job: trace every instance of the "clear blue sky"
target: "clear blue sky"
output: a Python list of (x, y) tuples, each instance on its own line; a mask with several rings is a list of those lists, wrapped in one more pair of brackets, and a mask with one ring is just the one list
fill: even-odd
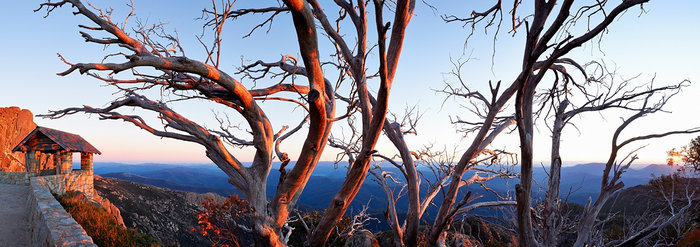
[[(67, 107), (86, 105), (100, 107), (116, 97), (115, 90), (94, 79), (74, 73), (63, 78), (55, 74), (68, 68), (55, 55), (59, 52), (72, 62), (98, 62), (106, 54), (117, 49), (84, 42), (78, 31), (77, 24), (89, 24), (83, 16), (73, 16), (69, 7), (58, 9), (44, 20), (42, 12), (33, 13), (39, 1), (11, 1), (0, 8), (0, 55), (1, 88), (0, 106), (20, 106), (38, 114)], [(659, 114), (643, 119), (629, 129), (628, 135), (689, 128), (700, 125), (698, 106), (700, 93), (700, 47), (699, 15), (695, 12), (700, 8), (698, 1), (656, 1), (644, 5), (649, 12), (640, 16), (637, 9), (628, 12), (612, 25), (601, 44), (602, 54), (596, 45), (588, 44), (568, 56), (582, 61), (602, 59), (616, 66), (621, 74), (630, 77), (641, 73), (640, 84), (656, 75), (657, 86), (689, 79), (695, 82), (666, 107), (673, 113)], [(390, 103), (391, 109), (400, 113), (406, 105), (419, 104), (425, 114), (419, 128), (419, 136), (408, 138), (409, 143), (415, 150), (426, 144), (454, 146), (463, 151), (470, 142), (462, 138), (449, 123), (448, 116), (463, 113), (452, 100), (442, 106), (443, 96), (430, 91), (444, 86), (444, 73), (451, 69), (449, 59), (461, 57), (467, 31), (457, 24), (445, 24), (439, 19), (440, 14), (467, 15), (472, 7), (432, 0), (438, 9), (436, 14), (419, 1), (418, 9), (409, 27)], [(195, 144), (157, 138), (127, 123), (116, 121), (99, 121), (95, 116), (73, 115), (59, 120), (35, 119), (37, 124), (80, 134), (104, 153), (96, 161), (147, 162), (208, 162), (201, 147)], [(279, 16), (269, 33), (256, 32), (252, 38), (239, 39), (259, 19), (245, 18), (228, 24), (225, 38), (223, 69), (232, 74), (243, 59), (274, 61), (284, 54), (298, 55), (289, 16)], [(473, 58), (466, 66), (467, 81), (476, 88), (484, 88), (489, 80), (511, 82), (520, 66), (522, 42), (503, 31), (498, 37), (494, 67), (491, 71), (492, 35), (479, 32), (471, 39), (466, 51)], [(135, 0), (136, 16), (147, 23), (169, 22), (168, 29), (177, 29), (188, 57), (202, 60), (203, 50), (194, 37), (201, 32), (200, 9), (210, 6), (208, 1), (151, 1)], [(609, 151), (610, 133), (621, 120), (615, 116), (588, 115), (577, 121), (580, 132), (570, 127), (563, 139), (563, 159), (569, 163), (605, 160)], [(688, 143), (692, 136), (676, 136), (654, 141), (639, 154), (643, 163), (663, 162), (666, 150)], [(203, 105), (174, 104), (175, 109), (194, 119), (203, 120), (212, 128), (212, 111), (220, 108)], [(276, 127), (296, 124), (285, 120), (292, 107), (278, 104), (262, 104)], [(549, 155), (548, 130), (541, 126), (535, 140), (537, 161), (546, 161)], [(120, 22), (126, 13), (125, 5), (128, 1), (102, 1), (91, 1), (98, 7), (115, 7), (114, 19)], [(518, 146), (514, 133), (500, 139), (494, 145), (516, 150)], [(284, 147), (293, 154), (299, 145), (300, 138), (288, 141)], [(387, 140), (382, 140), (378, 147), (384, 153), (394, 152)], [(333, 160), (338, 150), (327, 148), (323, 160)], [(249, 150), (235, 151), (242, 160), (251, 160)], [(104, 37), (99, 33), (91, 33), (96, 37)], [(300, 118), (297, 110), (293, 119)], [(122, 113), (133, 113), (126, 108)]]

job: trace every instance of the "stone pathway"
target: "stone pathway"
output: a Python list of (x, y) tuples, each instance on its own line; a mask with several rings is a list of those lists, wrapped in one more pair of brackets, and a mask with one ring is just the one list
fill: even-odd
[(27, 195), (30, 193), (29, 186), (16, 185), (0, 184), (0, 223), (0, 246), (29, 246), (30, 240), (28, 225), (28, 213), (26, 209), (27, 205)]

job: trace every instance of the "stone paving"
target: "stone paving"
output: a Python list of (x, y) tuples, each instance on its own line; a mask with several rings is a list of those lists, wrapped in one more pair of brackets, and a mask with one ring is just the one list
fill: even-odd
[(27, 200), (27, 196), (30, 191), (29, 186), (19, 185), (0, 184), (0, 222), (3, 222), (0, 225), (0, 246), (30, 246), (30, 237), (28, 224)]

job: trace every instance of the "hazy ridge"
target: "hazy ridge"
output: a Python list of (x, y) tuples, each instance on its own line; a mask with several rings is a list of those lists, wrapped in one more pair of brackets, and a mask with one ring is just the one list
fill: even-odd
[[(171, 189), (201, 193), (212, 192), (223, 196), (227, 196), (238, 191), (229, 183), (227, 176), (217, 167), (212, 164), (138, 164), (104, 163), (97, 162), (94, 167), (95, 173), (105, 177), (109, 177)], [(345, 169), (344, 164), (335, 165), (331, 162), (320, 162), (310, 179), (300, 199), (299, 205), (303, 208), (309, 210), (317, 210), (325, 208), (342, 183), (345, 176)], [(597, 196), (599, 189), (603, 167), (601, 162), (562, 167), (562, 197), (570, 190), (573, 191), (569, 198), (569, 202), (584, 204), (589, 198)], [(372, 214), (381, 215), (386, 208), (386, 199), (382, 190), (369, 175), (363, 186), (351, 206), (354, 210), (361, 209), (363, 205), (368, 204)], [(665, 165), (650, 165), (635, 169), (630, 169), (623, 174), (623, 180), (627, 188), (646, 183), (654, 176), (673, 173), (676, 168)], [(513, 194), (514, 185), (518, 183), (518, 179), (495, 179), (488, 182), (489, 186), (498, 192), (504, 194), (508, 193)], [(279, 172), (274, 167), (268, 179), (267, 190), (269, 195), (274, 193), (279, 176)], [(477, 186), (473, 186), (469, 188), (472, 192), (485, 196), (479, 200), (497, 200), (494, 195)], [(535, 178), (541, 186), (546, 183), (546, 171), (540, 168), (535, 170)], [(407, 200), (404, 196), (398, 201), (397, 210), (404, 211), (407, 207)], [(490, 215), (499, 214), (496, 210), (483, 209), (472, 213)], [(438, 209), (434, 207), (429, 209), (426, 221)], [(539, 193), (536, 198), (544, 197), (536, 188), (534, 193)], [(376, 225), (371, 228), (382, 229), (386, 226)], [(436, 203), (442, 199), (437, 196)], [(423, 191), (428, 190), (424, 186)]]

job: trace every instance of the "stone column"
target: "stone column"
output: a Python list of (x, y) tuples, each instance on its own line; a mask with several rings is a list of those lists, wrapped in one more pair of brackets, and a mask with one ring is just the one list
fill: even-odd
[(56, 174), (67, 174), (71, 172), (72, 168), (72, 153), (67, 151), (61, 150), (62, 151), (57, 151), (55, 154)]
[(93, 170), (93, 154), (91, 153), (81, 152), (81, 170), (83, 170), (85, 172), (92, 172)]
[(41, 157), (41, 153), (38, 151), (33, 151), (29, 150), (25, 152), (25, 168), (28, 175), (29, 176), (35, 176), (39, 172), (38, 170), (40, 165), (39, 162), (39, 158)]

